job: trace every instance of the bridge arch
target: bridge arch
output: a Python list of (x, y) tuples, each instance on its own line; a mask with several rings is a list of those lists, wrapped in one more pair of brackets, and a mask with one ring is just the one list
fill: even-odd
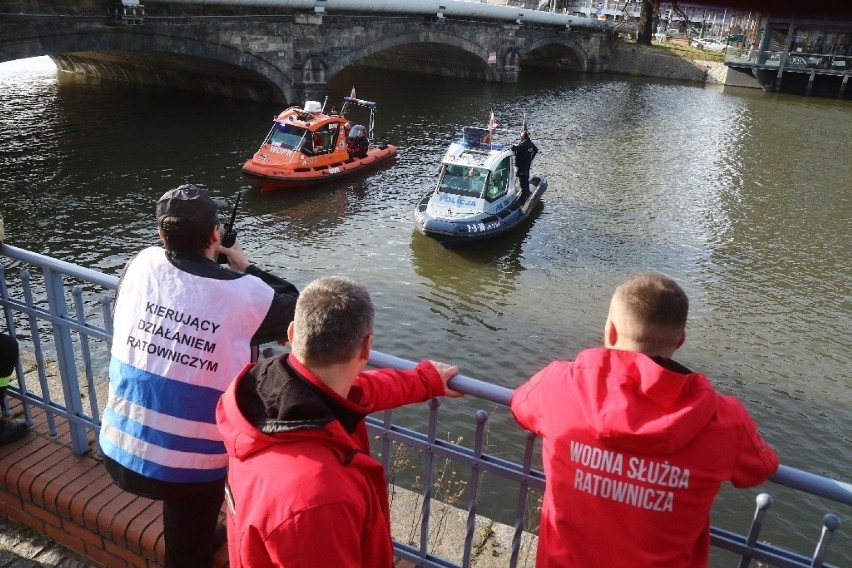
[[(488, 49), (466, 38), (454, 34), (425, 30), (414, 32), (402, 33), (380, 39), (349, 51), (329, 64), (328, 77), (333, 77), (347, 67), (360, 62), (374, 66), (404, 70), (411, 70), (409, 66), (401, 66), (399, 62), (416, 60), (415, 65), (422, 70), (431, 71), (435, 74), (449, 74), (490, 81), (496, 81), (498, 77), (495, 71), (488, 63)], [(438, 67), (438, 58), (460, 51), (466, 54), (465, 61), (454, 60), (453, 65)], [(381, 54), (391, 51), (395, 52), (394, 58), (384, 58)]]
[(105, 33), (101, 31), (61, 33), (37, 38), (26, 38), (4, 42), (4, 60), (50, 55), (60, 70), (83, 71), (89, 74), (138, 83), (175, 87), (183, 83), (194, 90), (234, 95), (233, 91), (241, 90), (241, 96), (260, 100), (283, 99), (288, 102), (296, 100), (297, 91), (293, 77), (268, 61), (249, 53), (216, 43), (182, 37), (171, 37), (155, 34), (140, 34), (118, 29)]
[(582, 43), (568, 36), (564, 38), (555, 38), (551, 36), (536, 39), (525, 45), (523, 50), (520, 54), (520, 64), (544, 67), (554, 67), (560, 69), (585, 72), (596, 66), (587, 49)]

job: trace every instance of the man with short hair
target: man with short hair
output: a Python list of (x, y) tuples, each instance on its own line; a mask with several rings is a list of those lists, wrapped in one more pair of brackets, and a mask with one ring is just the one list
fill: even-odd
[[(126, 266), (119, 284), (114, 311), (109, 390), (99, 441), (107, 470), (115, 482), (126, 491), (149, 498), (163, 500), (163, 520), (167, 567), (194, 568), (212, 566), (213, 553), (224, 540), (223, 526), (216, 535), (218, 516), (223, 503), (227, 456), (215, 423), (215, 406), (235, 374), (252, 359), (252, 346), (282, 339), (293, 316), (298, 292), (293, 285), (250, 264), (238, 243), (229, 248), (222, 247), (217, 205), (205, 189), (188, 183), (164, 194), (156, 205), (158, 233), (165, 247), (148, 247), (137, 254)], [(226, 256), (229, 269), (215, 262), (216, 253)]]
[(775, 451), (763, 441), (746, 409), (735, 398), (718, 394), (704, 375), (690, 370), (670, 358), (684, 344), (688, 297), (676, 282), (663, 274), (643, 273), (631, 277), (618, 286), (612, 298), (604, 333), (604, 347), (582, 351), (574, 361), (554, 361), (512, 393), (511, 409), (519, 425), (541, 436), (546, 485), (542, 509), (536, 565), (542, 567), (632, 566), (700, 567), (708, 565), (711, 507), (723, 481), (731, 481), (735, 487), (750, 487), (766, 481), (779, 466)]
[(365, 371), (372, 342), (374, 311), (367, 289), (346, 278), (331, 277), (313, 281), (303, 290), (297, 303), (295, 318), (287, 330), (292, 352), (245, 369), (224, 393), (217, 409), (217, 422), (228, 451), (228, 539), (230, 568), (285, 566), (289, 568), (391, 568), (393, 561), (387, 483), (382, 464), (372, 458), (364, 418), (370, 413), (441, 396), (462, 396), (447, 386), (447, 381), (459, 371), (455, 366), (424, 360), (412, 371), (385, 369)]

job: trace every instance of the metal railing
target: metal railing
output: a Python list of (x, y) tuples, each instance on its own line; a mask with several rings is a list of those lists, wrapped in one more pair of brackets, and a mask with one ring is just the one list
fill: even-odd
[[(0, 299), (8, 331), (33, 352), (37, 379), (28, 384), (22, 362), (17, 365), (17, 381), (10, 385), (10, 394), (22, 400), (26, 420), (31, 423), (32, 407), (42, 408), (47, 416), (50, 435), (56, 435), (55, 417), (63, 417), (68, 421), (74, 454), (82, 455), (95, 449), (106, 387), (110, 339), (112, 335), (111, 314), (112, 299), (118, 278), (5, 244), (0, 246)], [(483, 474), (495, 477), (517, 489), (509, 566), (518, 565), (531, 491), (541, 491), (545, 482), (542, 472), (533, 466), (535, 437), (528, 433), (520, 461), (513, 461), (488, 453), (486, 443), (489, 414), (482, 410), (475, 412), (475, 435), (470, 447), (438, 438), (439, 400), (431, 401), (426, 432), (404, 427), (394, 421), (395, 410), (367, 418), (370, 428), (378, 439), (379, 453), (390, 476), (392, 469), (393, 444), (401, 444), (420, 453), (422, 466), (418, 474), (423, 489), (419, 495), (419, 539), (394, 540), (396, 555), (426, 567), (471, 566)], [(824, 561), (841, 518), (832, 513), (825, 514), (813, 553), (809, 555), (757, 541), (773, 497), (761, 492), (748, 534), (740, 534), (715, 527), (711, 527), (711, 545), (735, 554), (742, 568), (754, 560), (781, 567), (831, 566)], [(442, 459), (471, 472), (465, 481), (464, 542), (458, 563), (447, 560), (431, 551), (429, 537), (433, 503), (439, 502), (433, 490), (440, 481), (436, 465)], [(782, 465), (770, 481), (847, 507), (852, 504), (851, 484)], [(508, 405), (512, 390), (460, 375), (452, 379), (452, 387), (476, 399), (499, 406)], [(369, 363), (376, 367), (414, 368), (414, 362), (373, 351)]]

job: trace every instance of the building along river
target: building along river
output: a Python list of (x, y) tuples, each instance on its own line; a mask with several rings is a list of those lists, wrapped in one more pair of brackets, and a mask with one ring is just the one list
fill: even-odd
[[(136, 250), (156, 242), (154, 204), (163, 192), (185, 182), (204, 184), (225, 198), (245, 191), (236, 227), (250, 259), (302, 286), (321, 275), (342, 274), (366, 283), (378, 308), (374, 349), (409, 359), (432, 358), (458, 364), (464, 374), (512, 388), (555, 358), (570, 358), (583, 348), (600, 345), (609, 298), (615, 285), (633, 271), (655, 269), (677, 277), (692, 299), (687, 343), (676, 358), (686, 366), (706, 372), (719, 390), (740, 396), (786, 465), (848, 481), (852, 470), (852, 402), (850, 254), (852, 206), (852, 105), (848, 102), (611, 75), (534, 75), (524, 72), (519, 84), (488, 84), (397, 73), (351, 70), (331, 84), (330, 106), (355, 86), (359, 97), (378, 101), (376, 136), (400, 147), (396, 165), (348, 181), (309, 190), (262, 193), (242, 178), (241, 163), (254, 152), (281, 108), (272, 105), (197, 97), (71, 77), (17, 62), (0, 66), (0, 193), (8, 243), (115, 275)], [(503, 142), (515, 142), (525, 112), (540, 153), (531, 170), (550, 180), (543, 207), (531, 224), (507, 237), (465, 250), (448, 251), (415, 232), (412, 218), (415, 201), (433, 187), (442, 152), (465, 124), (484, 125), (492, 109), (501, 124)], [(777, 500), (762, 538), (810, 552), (827, 505), (769, 485)], [(506, 411), (474, 400), (444, 401), (442, 426), (448, 439), (469, 438), (475, 409), (490, 411), (489, 451), (515, 457), (523, 439)], [(725, 489), (714, 512), (714, 524), (743, 532), (750, 522), (756, 490)], [(852, 531), (847, 510), (832, 507), (848, 521), (835, 538), (829, 562), (852, 566)], [(486, 512), (502, 516), (500, 490), (486, 488)], [(422, 420), (424, 413), (415, 409), (407, 420)]]

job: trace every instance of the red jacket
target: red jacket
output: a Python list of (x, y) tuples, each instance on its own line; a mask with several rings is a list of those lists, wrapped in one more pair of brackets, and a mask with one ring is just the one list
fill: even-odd
[(730, 480), (737, 488), (762, 484), (778, 467), (776, 452), (761, 439), (754, 422), (736, 399), (717, 394), (706, 377), (670, 361), (652, 359), (640, 353), (597, 348), (581, 352), (574, 362), (553, 362), (512, 393), (511, 409), (519, 425), (541, 436), (546, 488), (542, 510), (537, 558), (537, 567), (648, 566), (695, 568), (708, 565), (710, 509), (723, 481)]
[[(431, 399), (445, 393), (440, 376), (431, 363), (423, 362), (413, 371), (380, 370), (364, 372), (356, 380), (347, 399), (340, 398), (291, 355), (245, 368), (220, 399), (217, 409), (217, 423), (229, 455), (229, 489), (228, 542), (230, 567), (343, 568), (390, 568), (393, 562), (387, 483), (382, 465), (371, 457), (364, 414)], [(243, 413), (247, 405), (241, 386), (243, 382), (256, 381), (265, 392), (267, 406), (275, 406), (281, 418), (249, 422)], [(354, 431), (351, 435), (314, 393), (318, 390), (351, 413)]]

